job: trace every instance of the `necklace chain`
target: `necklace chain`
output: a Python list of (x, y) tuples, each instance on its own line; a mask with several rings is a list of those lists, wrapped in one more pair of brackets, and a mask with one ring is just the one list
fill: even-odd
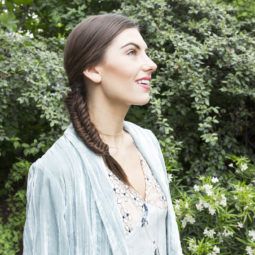
[[(104, 136), (117, 137), (121, 136), (121, 138), (119, 144), (122, 144), (123, 140), (124, 133), (123, 129), (119, 134), (113, 135), (102, 133), (101, 131), (97, 131), (100, 132), (98, 133)], [(114, 146), (107, 144), (109, 148), (109, 153), (116, 154), (119, 150), (120, 146)]]
[(111, 135), (113, 134), (107, 134), (100, 131), (98, 131), (101, 135), (110, 136), (114, 137), (123, 135), (123, 130), (120, 130), (122, 131), (117, 134)]

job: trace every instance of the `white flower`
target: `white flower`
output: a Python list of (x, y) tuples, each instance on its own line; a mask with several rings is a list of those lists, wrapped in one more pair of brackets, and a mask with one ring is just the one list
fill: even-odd
[(185, 219), (185, 218), (181, 220), (182, 226), (184, 229), (186, 227), (187, 221)]
[(248, 234), (252, 241), (255, 241), (255, 230), (252, 230), (248, 232)]
[(219, 247), (215, 246), (213, 248), (213, 252), (208, 254), (209, 255), (215, 255), (220, 253), (220, 251)]
[(188, 222), (189, 223), (194, 224), (195, 222), (195, 217), (194, 219), (191, 215), (187, 214), (181, 222), (182, 222), (182, 226), (184, 229)]
[(188, 214), (188, 215), (185, 216), (185, 217), (187, 221), (188, 222), (192, 224), (196, 223), (195, 222), (195, 218)]
[(210, 229), (206, 228), (205, 229), (203, 233), (204, 235), (210, 238), (213, 238), (215, 233), (214, 229), (208, 230)]
[(201, 200), (198, 201), (200, 202), (196, 204), (196, 207), (198, 211), (202, 211), (203, 209), (203, 201)]
[(237, 228), (243, 228), (244, 227), (242, 222), (238, 222), (237, 226), (239, 227)]
[(214, 246), (213, 249), (214, 254), (219, 254), (220, 252), (220, 248), (216, 246)]
[(244, 163), (240, 165), (240, 169), (243, 173), (246, 169), (247, 170), (248, 167), (247, 163)]
[(227, 203), (227, 200), (224, 194), (221, 195), (220, 206), (221, 204), (224, 208), (227, 204), (226, 201)]
[(229, 167), (234, 167), (233, 163), (231, 163), (230, 162)]
[(173, 179), (173, 175), (171, 174), (167, 174), (168, 182), (171, 183)]
[(193, 251), (191, 252), (196, 252), (198, 247), (198, 244), (197, 246), (195, 242), (193, 239), (189, 242), (188, 246), (188, 250)]
[(194, 187), (193, 187), (196, 192), (200, 191), (200, 187), (198, 185), (194, 185)]
[(210, 206), (210, 204), (206, 202), (203, 203), (204, 208), (209, 208)]
[(208, 184), (204, 184), (206, 185), (203, 185), (203, 187), (207, 195), (210, 196), (213, 194), (212, 189), (213, 188), (212, 185)]
[(208, 209), (210, 214), (213, 215), (214, 215), (216, 211), (215, 210), (214, 208), (210, 207)]
[(212, 183), (216, 183), (219, 182), (218, 178), (217, 177), (213, 177), (212, 179)]
[(255, 250), (252, 249), (252, 247), (248, 246), (247, 245), (246, 250), (247, 254), (250, 255), (254, 255), (255, 254)]
[(226, 237), (233, 236), (234, 233), (230, 231), (227, 231), (226, 229), (222, 232), (222, 236)]
[(175, 204), (174, 207), (176, 212), (180, 210), (180, 200), (175, 200)]

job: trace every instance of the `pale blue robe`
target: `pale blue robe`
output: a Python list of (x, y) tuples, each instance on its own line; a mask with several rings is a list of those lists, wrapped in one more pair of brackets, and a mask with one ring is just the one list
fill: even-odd
[[(102, 157), (97, 155), (88, 148), (77, 135), (70, 124), (64, 133), (40, 159), (33, 163), (29, 171), (27, 191), (27, 203), (26, 220), (23, 239), (24, 248), (23, 255), (128, 255), (128, 249), (120, 214), (114, 199), (114, 194), (108, 179), (106, 167)], [(147, 162), (168, 201), (168, 207), (166, 225), (167, 232), (166, 241), (168, 255), (182, 255), (179, 233), (170, 195), (165, 165), (158, 141), (152, 132), (128, 121), (124, 121), (124, 128), (132, 137), (137, 147)]]

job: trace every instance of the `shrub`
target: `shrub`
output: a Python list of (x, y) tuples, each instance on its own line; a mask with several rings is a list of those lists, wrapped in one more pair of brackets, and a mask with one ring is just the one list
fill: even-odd
[(16, 254), (20, 249), (20, 244), (24, 222), (25, 210), (25, 204), (26, 176), (31, 162), (42, 155), (53, 142), (61, 133), (67, 124), (67, 116), (64, 112), (61, 99), (67, 90), (60, 57), (58, 52), (53, 52), (48, 49), (50, 44), (46, 44), (43, 40), (38, 41), (15, 34), (0, 32), (0, 41), (1, 45), (0, 56), (0, 74), (1, 78), (0, 83), (0, 159), (0, 185), (1, 204), (0, 211), (0, 254)]

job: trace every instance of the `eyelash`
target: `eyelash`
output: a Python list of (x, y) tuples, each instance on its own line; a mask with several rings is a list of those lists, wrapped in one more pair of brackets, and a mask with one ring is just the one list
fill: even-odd
[[(131, 51), (130, 49), (127, 53), (127, 55), (136, 55), (137, 54), (137, 50), (133, 49)], [(148, 56), (148, 52), (146, 52), (147, 57)], [(130, 54), (131, 53), (133, 54)]]
[(130, 53), (134, 53), (135, 56), (136, 53), (138, 52), (134, 49), (130, 50), (129, 50), (127, 54), (128, 55), (132, 55), (134, 54), (130, 54)]

